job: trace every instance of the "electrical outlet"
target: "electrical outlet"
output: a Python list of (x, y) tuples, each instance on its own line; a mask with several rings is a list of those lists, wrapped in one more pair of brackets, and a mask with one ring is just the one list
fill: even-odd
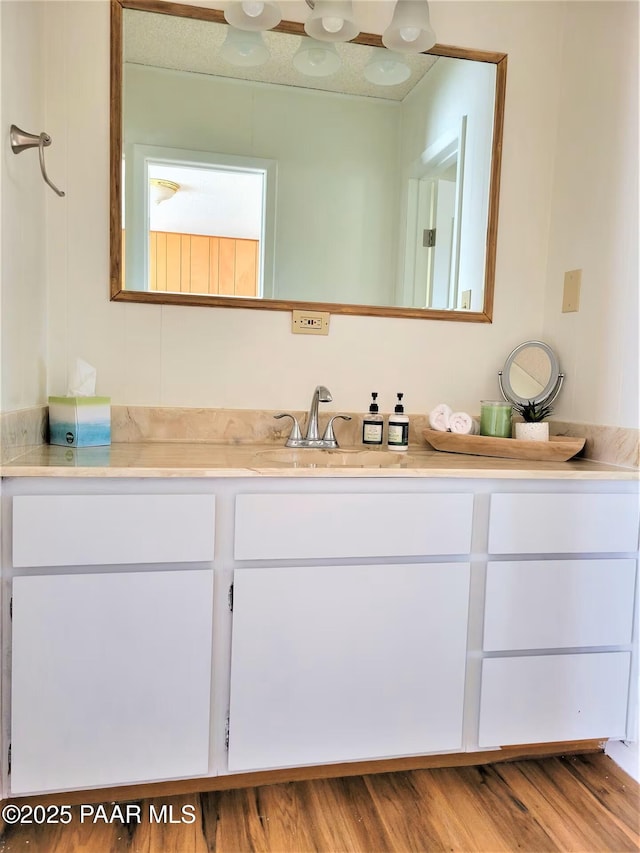
[(469, 290), (462, 291), (461, 296), (461, 302), (460, 309), (471, 309), (471, 296), (472, 292), (469, 288)]
[(565, 272), (562, 307), (562, 313), (579, 312), (581, 280), (582, 270), (579, 269)]
[(299, 334), (328, 335), (329, 331), (329, 324), (330, 312), (322, 312), (299, 310), (292, 311), (292, 333)]

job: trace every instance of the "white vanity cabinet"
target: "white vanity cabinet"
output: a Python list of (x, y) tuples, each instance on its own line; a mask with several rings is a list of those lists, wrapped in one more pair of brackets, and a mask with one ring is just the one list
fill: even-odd
[(528, 743), (626, 737), (636, 574), (636, 553), (638, 545), (638, 496), (633, 494), (513, 494), (492, 495), (488, 537), (489, 547), (485, 595), (482, 679), (479, 727), (479, 746), (486, 747)]
[[(630, 683), (638, 677), (636, 612), (639, 496), (636, 483), (435, 476), (335, 477), (283, 476), (101, 478), (10, 478), (2, 495), (4, 620), (3, 735), (11, 746), (11, 773), (3, 777), (5, 796), (265, 771), (265, 779), (287, 778), (288, 768), (347, 763), (400, 758), (487, 749), (533, 744), (629, 737)], [(226, 787), (222, 777), (210, 786)]]
[[(235, 568), (234, 577), (229, 738), (229, 769), (233, 772), (296, 765), (318, 764), (461, 750), (462, 740), (470, 571), (469, 559), (473, 498), (472, 494), (351, 494), (240, 495), (236, 500), (235, 554), (243, 559), (280, 561), (280, 565)], [(384, 558), (384, 562), (332, 564), (330, 558)], [(281, 565), (285, 561), (314, 558), (315, 565)], [(390, 558), (420, 558), (419, 562), (392, 562)], [(464, 557), (442, 561), (442, 554)]]
[(11, 793), (15, 795), (205, 775), (209, 770), (213, 573), (210, 565), (193, 565), (213, 557), (214, 500), (210, 495), (27, 495), (13, 498), (13, 549), (15, 565), (25, 570), (12, 579)]

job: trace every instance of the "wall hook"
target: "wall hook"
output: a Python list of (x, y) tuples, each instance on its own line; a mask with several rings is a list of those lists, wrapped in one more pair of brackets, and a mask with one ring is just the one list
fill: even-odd
[(58, 196), (64, 197), (65, 193), (57, 188), (48, 177), (46, 170), (44, 158), (44, 148), (50, 146), (52, 141), (50, 136), (43, 132), (38, 135), (25, 132), (12, 123), (10, 130), (10, 137), (11, 147), (14, 153), (18, 154), (30, 148), (37, 147), (39, 151), (40, 166), (43, 178), (47, 185), (51, 187)]

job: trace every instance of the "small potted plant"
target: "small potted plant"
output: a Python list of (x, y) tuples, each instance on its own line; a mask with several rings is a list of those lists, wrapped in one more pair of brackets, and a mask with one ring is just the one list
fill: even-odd
[(532, 441), (549, 441), (549, 425), (545, 420), (553, 411), (551, 407), (538, 402), (529, 400), (525, 403), (515, 403), (513, 407), (516, 412), (523, 417), (523, 422), (516, 421), (515, 426), (515, 435), (516, 439)]

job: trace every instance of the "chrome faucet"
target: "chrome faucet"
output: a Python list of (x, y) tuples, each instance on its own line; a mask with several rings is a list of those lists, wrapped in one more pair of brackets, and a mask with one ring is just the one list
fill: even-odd
[(320, 438), (318, 426), (318, 407), (319, 403), (331, 402), (333, 398), (328, 389), (322, 385), (318, 385), (314, 390), (307, 419), (307, 428), (306, 435), (303, 439), (297, 419), (292, 414), (282, 413), (273, 416), (277, 419), (288, 417), (292, 419), (293, 423), (290, 435), (285, 446), (297, 448), (335, 448), (339, 446), (334, 433), (333, 423), (337, 419), (351, 420), (350, 416), (340, 414), (332, 416), (328, 423), (322, 438)]

